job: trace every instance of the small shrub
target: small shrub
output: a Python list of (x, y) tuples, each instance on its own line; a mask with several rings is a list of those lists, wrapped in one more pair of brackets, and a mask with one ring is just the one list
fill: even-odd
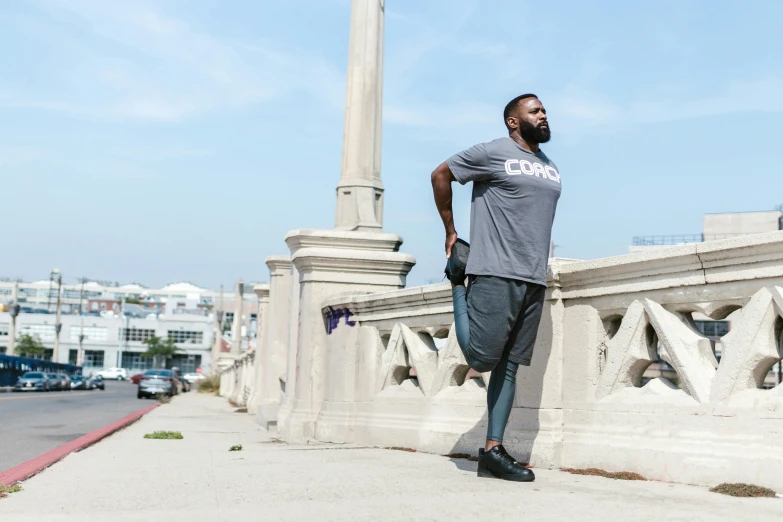
[(171, 402), (171, 397), (165, 394), (161, 393), (155, 395), (156, 400), (157, 400), (162, 404), (167, 404)]
[(146, 439), (172, 439), (174, 440), (183, 439), (181, 432), (163, 431), (156, 431), (156, 432), (145, 434), (144, 437)]
[(0, 483), (0, 498), (4, 498), (8, 496), (8, 494), (18, 492), (22, 490), (21, 486), (14, 484), (9, 486), (3, 485), (5, 484)]
[(235, 410), (236, 413), (247, 413), (248, 411), (246, 407), (242, 407)]
[(560, 470), (572, 474), (596, 476), (618, 480), (631, 480), (646, 481), (647, 479), (637, 473), (629, 472), (610, 472), (595, 468), (581, 469), (565, 468)]
[(230, 447), (229, 451), (241, 451), (243, 450), (243, 446), (241, 445), (234, 445)]
[(710, 489), (711, 492), (713, 492), (736, 497), (775, 497), (776, 493), (774, 490), (767, 488), (750, 484), (740, 483), (723, 483)]
[(220, 387), (220, 376), (216, 374), (217, 375), (212, 375), (203, 380), (198, 383), (198, 393), (205, 393), (218, 394)]

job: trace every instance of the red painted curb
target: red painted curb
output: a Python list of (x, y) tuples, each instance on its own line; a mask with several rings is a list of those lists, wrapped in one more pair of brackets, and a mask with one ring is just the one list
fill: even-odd
[(8, 470), (0, 473), (0, 483), (9, 486), (17, 482), (29, 478), (57, 462), (72, 452), (82, 450), (134, 422), (160, 405), (156, 403), (82, 436)]

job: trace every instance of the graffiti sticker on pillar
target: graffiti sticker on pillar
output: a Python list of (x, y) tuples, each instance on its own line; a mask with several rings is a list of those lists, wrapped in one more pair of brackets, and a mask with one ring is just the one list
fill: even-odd
[(338, 326), (340, 324), (340, 320), (344, 318), (344, 323), (348, 326), (352, 327), (356, 325), (355, 321), (351, 321), (350, 319), (354, 314), (349, 309), (345, 308), (335, 309), (331, 307), (328, 307), (325, 318), (325, 322), (327, 334), (331, 334)]

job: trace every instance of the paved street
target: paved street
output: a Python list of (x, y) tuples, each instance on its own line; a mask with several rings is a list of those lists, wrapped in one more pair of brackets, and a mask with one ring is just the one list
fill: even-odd
[(0, 453), (0, 471), (4, 471), (120, 418), (149, 405), (151, 401), (141, 401), (136, 398), (136, 387), (127, 382), (106, 381), (106, 391), (100, 390), (40, 393), (0, 393), (0, 442), (2, 446)]
[[(429, 454), (332, 444), (286, 445), (261, 428), (250, 415), (239, 413), (220, 398), (189, 392), (149, 413), (139, 421), (83, 451), (75, 453), (22, 484), (22, 491), (0, 500), (0, 519), (4, 522), (51, 521), (82, 522), (170, 520), (195, 522), (299, 520), (328, 521), (395, 521), (408, 519), (448, 521), (513, 520), (604, 522), (636, 520), (758, 522), (783, 521), (783, 499), (739, 499), (708, 492), (707, 488), (656, 482), (615, 481), (597, 477), (577, 476), (554, 470), (537, 469), (536, 483), (524, 484), (476, 478), (476, 463)], [(143, 435), (158, 430), (181, 430), (183, 440), (148, 440)], [(228, 451), (235, 443), (244, 446), (241, 452)]]

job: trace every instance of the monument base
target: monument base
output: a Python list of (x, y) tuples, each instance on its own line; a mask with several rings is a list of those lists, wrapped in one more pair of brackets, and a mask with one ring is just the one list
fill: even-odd
[(295, 381), (286, 384), (286, 404), (285, 419), (280, 419), (279, 431), (287, 442), (304, 442), (315, 435), (315, 425), (322, 402), (330, 393), (330, 382), (327, 370), (328, 361), (327, 338), (336, 328), (353, 328), (350, 310), (324, 309), (323, 302), (330, 297), (352, 293), (374, 293), (399, 289), (405, 286), (407, 275), (416, 262), (413, 256), (398, 252), (403, 239), (394, 233), (300, 229), (290, 232), (285, 238), (291, 251), (293, 263), (299, 276), (298, 285), (299, 309), (295, 340), (291, 339), (290, 349), (296, 350)]

